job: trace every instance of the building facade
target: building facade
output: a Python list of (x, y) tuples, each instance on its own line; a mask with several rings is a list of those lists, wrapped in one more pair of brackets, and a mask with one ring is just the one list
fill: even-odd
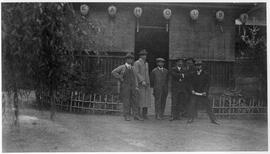
[[(155, 58), (160, 57), (164, 57), (167, 61), (166, 68), (174, 64), (174, 60), (178, 58), (187, 58), (191, 57), (197, 59), (201, 59), (206, 62), (209, 73), (210, 72), (212, 80), (212, 86), (227, 87), (234, 84), (234, 76), (233, 67), (235, 59), (235, 45), (236, 29), (235, 21), (241, 14), (247, 12), (256, 6), (250, 3), (86, 3), (89, 7), (89, 11), (86, 17), (97, 23), (100, 28), (99, 32), (95, 37), (95, 44), (100, 51), (108, 53), (110, 55), (123, 55), (128, 52), (134, 52), (136, 57), (138, 52), (142, 49), (146, 49), (149, 53), (148, 60), (150, 67), (150, 71), (155, 65)], [(77, 13), (81, 13), (80, 10), (81, 3), (74, 3), (73, 5)], [(223, 12), (224, 14), (217, 18), (217, 11)], [(112, 14), (110, 15), (111, 6), (113, 6)], [(171, 10), (169, 12), (163, 11), (167, 9)]]

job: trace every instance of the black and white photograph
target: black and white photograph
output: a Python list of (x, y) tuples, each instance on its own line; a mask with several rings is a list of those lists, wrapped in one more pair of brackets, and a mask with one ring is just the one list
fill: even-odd
[(236, 1), (220, 2), (146, 1), (62, 1), (26, 2), (1, 0), (1, 48), (2, 132), (2, 152), (7, 153), (50, 152), (230, 152), (268, 152), (268, 83), (267, 24), (269, 10), (267, 1), (252, 1), (246, 2)]

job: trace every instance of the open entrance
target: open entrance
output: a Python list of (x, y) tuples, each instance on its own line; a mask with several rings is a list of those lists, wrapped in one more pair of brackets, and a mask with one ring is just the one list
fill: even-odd
[(169, 33), (166, 29), (167, 20), (163, 17), (162, 12), (163, 10), (160, 8), (156, 8), (146, 7), (142, 9), (144, 11), (142, 15), (139, 20), (139, 30), (138, 32), (136, 27), (135, 32), (135, 52), (136, 60), (138, 57), (138, 52), (143, 49), (147, 49), (148, 55), (147, 60), (149, 64), (149, 71), (150, 71), (156, 66), (156, 62), (155, 59), (159, 57), (165, 58), (166, 62), (165, 67), (168, 68), (169, 46)]

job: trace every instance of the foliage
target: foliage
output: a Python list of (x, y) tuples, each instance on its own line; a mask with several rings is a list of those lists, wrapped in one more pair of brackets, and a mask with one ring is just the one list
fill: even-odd
[[(93, 37), (99, 30), (95, 24), (89, 21), (89, 19), (80, 15), (76, 14), (71, 4), (67, 3), (2, 3), (2, 30), (3, 34), (2, 38), (3, 42), (2, 55), (3, 65), (3, 84), (4, 90), (16, 92), (22, 88), (34, 88), (37, 95), (37, 100), (42, 99), (41, 94), (47, 93), (50, 99), (45, 101), (51, 102), (52, 107), (55, 108), (55, 101), (61, 97), (56, 93), (64, 88), (69, 89), (80, 88), (84, 86), (86, 81), (94, 83), (93, 85), (98, 86), (97, 79), (99, 76), (95, 72), (87, 74), (79, 71), (80, 64), (75, 55), (80, 54), (80, 51), (87, 50), (91, 50), (91, 48), (94, 44)], [(85, 27), (85, 24), (89, 25), (90, 27)], [(56, 111), (53, 108), (52, 114)]]

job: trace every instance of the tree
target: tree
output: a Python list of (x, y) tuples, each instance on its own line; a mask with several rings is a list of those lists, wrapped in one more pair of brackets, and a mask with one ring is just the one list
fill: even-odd
[[(2, 52), (3, 62), (3, 76), (4, 90), (9, 91), (14, 93), (14, 103), (16, 120), (18, 117), (19, 110), (18, 105), (18, 89), (24, 89), (28, 86), (35, 90), (38, 100), (41, 99), (48, 98), (47, 102), (50, 102), (51, 113), (50, 117), (53, 121), (55, 113), (55, 102), (61, 98), (61, 94), (58, 92), (63, 88), (74, 88), (74, 86), (81, 86), (87, 76), (75, 70), (78, 64), (74, 55), (79, 54), (75, 52), (86, 50), (90, 50), (93, 46), (91, 39), (91, 36), (95, 34), (98, 29), (92, 22), (83, 22), (83, 20), (90, 20), (75, 13), (72, 4), (66, 3), (3, 3), (2, 8), (2, 14), (3, 48)], [(83, 29), (80, 27), (86, 23), (91, 25), (91, 28)], [(47, 97), (39, 97), (43, 94), (48, 94)], [(32, 83), (30, 87), (27, 83)]]

